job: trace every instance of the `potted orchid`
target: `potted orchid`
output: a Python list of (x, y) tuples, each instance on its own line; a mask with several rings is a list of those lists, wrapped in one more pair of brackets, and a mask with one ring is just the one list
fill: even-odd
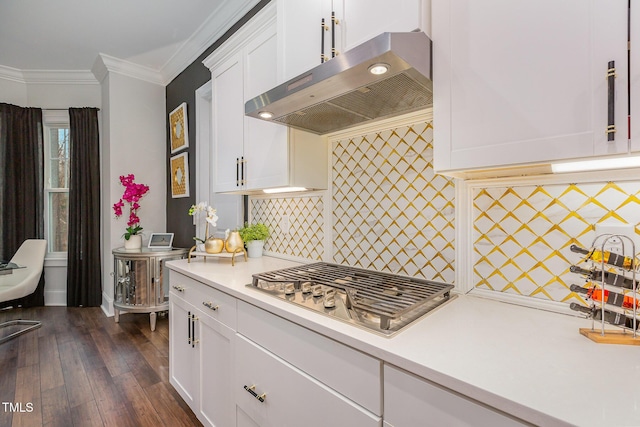
[(139, 249), (142, 245), (142, 239), (140, 233), (143, 229), (140, 225), (140, 219), (137, 214), (140, 207), (139, 201), (149, 190), (149, 185), (134, 183), (135, 177), (133, 174), (125, 175), (119, 177), (121, 183), (125, 188), (122, 198), (112, 206), (117, 219), (123, 215), (123, 209), (126, 202), (129, 206), (129, 216), (126, 231), (123, 235), (125, 242), (125, 249)]
[(204, 239), (197, 237), (197, 236), (193, 238), (196, 242), (199, 251), (204, 251), (204, 246), (206, 241), (209, 237), (209, 225), (216, 227), (218, 218), (217, 214), (217, 210), (211, 206), (209, 206), (207, 202), (201, 202), (196, 205), (192, 205), (187, 213), (191, 216), (197, 216), (202, 213), (206, 214), (205, 219), (205, 234)]

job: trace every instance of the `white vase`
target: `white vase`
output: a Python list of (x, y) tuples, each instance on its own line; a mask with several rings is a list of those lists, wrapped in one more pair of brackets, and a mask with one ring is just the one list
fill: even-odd
[(125, 250), (137, 250), (141, 249), (142, 245), (142, 236), (140, 235), (131, 235), (129, 239), (125, 239), (124, 242), (124, 246)]
[(248, 257), (253, 258), (257, 258), (262, 256), (263, 251), (264, 241), (262, 240), (253, 240), (246, 243), (248, 255)]

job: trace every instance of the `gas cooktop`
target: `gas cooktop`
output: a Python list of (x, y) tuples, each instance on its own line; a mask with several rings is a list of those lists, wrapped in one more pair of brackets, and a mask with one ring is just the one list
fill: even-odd
[(358, 268), (322, 262), (267, 272), (253, 275), (253, 281), (248, 286), (289, 302), (388, 337), (396, 333), (434, 309), (454, 298), (450, 292), (454, 285)]

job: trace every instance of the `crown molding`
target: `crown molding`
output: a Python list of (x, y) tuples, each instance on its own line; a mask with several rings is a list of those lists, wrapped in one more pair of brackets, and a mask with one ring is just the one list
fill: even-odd
[(208, 68), (212, 69), (216, 64), (235, 54), (241, 48), (251, 41), (254, 35), (258, 33), (261, 29), (275, 22), (276, 18), (276, 4), (272, 2), (266, 6), (257, 14), (253, 17), (215, 50), (201, 62)]
[(239, 7), (231, 2), (221, 2), (221, 6), (213, 12), (201, 26), (189, 37), (172, 57), (158, 70), (143, 66), (101, 53), (99, 54), (90, 70), (22, 70), (0, 65), (0, 78), (20, 83), (35, 84), (94, 84), (102, 82), (108, 73), (112, 72), (164, 86), (168, 84), (191, 64), (221, 37), (261, 0), (241, 0), (243, 4)]
[(18, 69), (10, 67), (0, 65), (0, 79), (8, 80), (20, 83), (26, 83), (22, 71)]
[(90, 70), (23, 70), (22, 73), (26, 83), (31, 84), (90, 84), (94, 85), (98, 83)]
[[(242, 0), (242, 6), (238, 8), (237, 1), (231, 2), (221, 2), (221, 6), (212, 13), (209, 17), (194, 33), (167, 62), (160, 70), (164, 86), (168, 84), (191, 64), (221, 37), (247, 13), (255, 6), (259, 3), (259, 0)], [(217, 30), (212, 34), (211, 29)]]
[(91, 71), (85, 70), (21, 70), (0, 65), (0, 78), (24, 84), (98, 84)]
[(114, 73), (123, 75), (163, 86), (166, 86), (159, 72), (153, 69), (146, 67), (124, 60), (100, 53), (96, 59), (91, 70), (97, 81), (101, 82), (106, 77), (107, 73)]

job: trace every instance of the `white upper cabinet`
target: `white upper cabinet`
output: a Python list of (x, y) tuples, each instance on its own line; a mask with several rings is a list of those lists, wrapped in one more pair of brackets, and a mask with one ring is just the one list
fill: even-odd
[(203, 62), (212, 72), (213, 123), (212, 138), (214, 159), (213, 182), (214, 191), (218, 193), (247, 193), (269, 188), (302, 187), (313, 189), (323, 189), (327, 187), (328, 155), (326, 138), (300, 131), (291, 130), (281, 125), (244, 116), (245, 102), (277, 86), (281, 61), (278, 52), (280, 36), (277, 32), (276, 21), (276, 6), (272, 4), (267, 6)]
[[(384, 32), (407, 32), (419, 29), (429, 33), (426, 27), (429, 19), (425, 0), (318, 0), (313, 2), (294, 0), (278, 0), (278, 31), (283, 61), (283, 68), (280, 82), (294, 78), (321, 63), (321, 45), (324, 38), (324, 53), (327, 58), (332, 58), (332, 34), (331, 29), (333, 11), (337, 20), (334, 35), (337, 54), (350, 49)], [(324, 19), (327, 30), (321, 28), (322, 19)]]
[(244, 113), (243, 80), (243, 67), (242, 54), (238, 52), (220, 63), (212, 71), (212, 106), (213, 122), (212, 137), (214, 142), (212, 151), (215, 158), (214, 179), (216, 192), (237, 190), (240, 186), (241, 161), (244, 155), (243, 140)]
[[(434, 84), (434, 168), (439, 172), (541, 163), (557, 160), (628, 152), (627, 125), (627, 0), (541, 0), (525, 2), (508, 0), (460, 1), (432, 0), (432, 29)], [(616, 131), (612, 142), (607, 137), (609, 92), (607, 75), (610, 61), (615, 61), (616, 74), (613, 101)]]
[(277, 4), (278, 12), (278, 31), (282, 63), (282, 72), (278, 82), (286, 81), (307, 71), (321, 63), (321, 38), (324, 37), (325, 43), (325, 55), (331, 57), (331, 48), (330, 31), (324, 31), (321, 26), (321, 21), (324, 17), (327, 28), (331, 27), (331, 13), (332, 9), (331, 0), (302, 1), (296, 0), (278, 0)]
[(422, 0), (343, 0), (343, 17), (342, 26), (344, 30), (343, 37), (343, 50), (348, 50), (384, 32), (408, 32), (416, 30), (421, 30), (429, 34), (425, 24), (427, 20), (426, 2)]
[[(246, 189), (270, 188), (287, 185), (288, 173), (288, 151), (287, 128), (281, 125), (249, 117), (245, 119), (244, 141)], [(244, 67), (245, 102), (273, 88), (277, 83), (277, 34), (275, 25), (271, 25), (249, 42), (245, 50)]]

